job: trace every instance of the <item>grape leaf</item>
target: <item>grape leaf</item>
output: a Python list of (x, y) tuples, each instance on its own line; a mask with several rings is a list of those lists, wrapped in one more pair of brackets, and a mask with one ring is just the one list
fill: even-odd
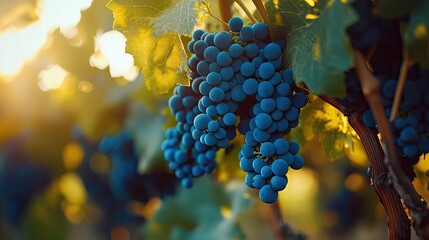
[(176, 84), (189, 85), (189, 79), (186, 74), (187, 70), (187, 55), (179, 34), (174, 32), (165, 33), (157, 37), (154, 36), (154, 31), (153, 21), (160, 15), (162, 21), (174, 21), (174, 19), (165, 18), (173, 14), (162, 15), (165, 11), (170, 12), (175, 10), (170, 5), (178, 7), (173, 0), (111, 0), (107, 6), (113, 11), (115, 20), (113, 27), (122, 30), (127, 38), (126, 52), (132, 54), (136, 65), (142, 68), (142, 72), (146, 86), (150, 91), (158, 94), (165, 93)]
[(428, 16), (429, 8), (429, 1), (423, 1), (410, 15), (410, 20), (409, 24), (405, 33), (404, 40), (406, 49), (409, 55), (419, 63), (421, 67), (429, 69), (429, 14)]
[(129, 23), (140, 22), (143, 20), (150, 21), (150, 19), (157, 17), (161, 11), (169, 7), (169, 6), (175, 2), (172, 0), (111, 0), (106, 6), (113, 11), (114, 16), (114, 20), (113, 27), (125, 30)]
[(313, 95), (310, 95), (310, 102), (306, 107), (302, 109), (300, 116), (300, 122), (298, 126), (291, 131), (291, 139), (297, 140), (304, 149), (307, 143), (309, 143), (315, 140), (319, 141), (320, 145), (329, 159), (337, 159), (344, 156), (345, 149), (353, 150), (357, 138), (356, 134), (350, 126), (343, 114), (330, 105)]
[(298, 28), (303, 27), (311, 23), (313, 17), (320, 15), (320, 10), (325, 6), (326, 2), (325, 0), (315, 1), (314, 5), (310, 5), (307, 1), (303, 0), (289, 0), (281, 1), (267, 0), (265, 4), (267, 10), (270, 14), (268, 16), (268, 23), (270, 26), (270, 33), (272, 38), (276, 39), (283, 36)]
[(152, 219), (145, 223), (143, 230), (144, 239), (187, 239), (191, 240), (196, 239), (244, 239), (243, 233), (239, 227), (237, 219), (242, 212), (249, 207), (251, 200), (243, 197), (248, 188), (240, 181), (240, 183), (231, 181), (227, 185), (215, 183), (208, 175), (195, 181), (195, 185), (190, 189), (181, 188), (177, 194), (163, 200), (161, 207), (155, 214)]
[(181, 35), (186, 35), (191, 36), (192, 32), (194, 28), (197, 23), (197, 12), (195, 9), (196, 4), (202, 0), (181, 0), (166, 10), (161, 14), (153, 20), (153, 32), (156, 37), (166, 33), (173, 32), (177, 33)]
[(353, 58), (352, 49), (347, 35), (345, 29), (357, 20), (357, 16), (353, 9), (348, 5), (338, 0), (334, 0), (328, 4), (321, 15), (308, 25), (297, 28), (289, 34), (287, 50), (287, 56), (288, 62), (294, 74), (296, 82), (305, 82), (312, 92), (316, 94), (323, 94), (335, 97), (345, 97), (345, 91), (344, 72), (353, 66)]

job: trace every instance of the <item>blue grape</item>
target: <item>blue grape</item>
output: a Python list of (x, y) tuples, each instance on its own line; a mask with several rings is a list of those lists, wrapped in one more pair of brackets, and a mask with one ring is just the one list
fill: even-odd
[(241, 28), (240, 32), (240, 36), (243, 41), (247, 42), (251, 42), (255, 36), (255, 32), (253, 28), (250, 26), (245, 26)]
[(279, 58), (281, 56), (282, 52), (282, 51), (279, 45), (275, 43), (270, 43), (266, 45), (264, 49), (264, 56), (269, 60), (275, 60)]
[(272, 203), (276, 201), (278, 197), (278, 192), (273, 189), (270, 185), (266, 185), (262, 187), (259, 192), (259, 196), (262, 201), (266, 203)]
[(279, 191), (283, 190), (286, 186), (288, 182), (286, 177), (284, 176), (276, 176), (278, 175), (274, 176), (270, 179), (270, 185), (274, 191)]
[(214, 43), (217, 48), (222, 49), (220, 50), (226, 49), (230, 46), (232, 42), (232, 38), (230, 34), (227, 32), (218, 32), (217, 34), (216, 32), (214, 39)]
[(239, 32), (243, 26), (243, 20), (241, 18), (237, 17), (234, 17), (229, 20), (228, 25), (231, 31), (235, 32)]

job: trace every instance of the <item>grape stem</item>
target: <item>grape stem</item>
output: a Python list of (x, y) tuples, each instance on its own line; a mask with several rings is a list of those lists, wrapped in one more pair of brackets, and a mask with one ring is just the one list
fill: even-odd
[(389, 171), (389, 176), (392, 181), (395, 188), (401, 198), (406, 209), (410, 214), (412, 218), (414, 228), (418, 236), (422, 239), (429, 239), (429, 211), (427, 208), (425, 203), (415, 190), (410, 180), (401, 168), (398, 155), (397, 155), (395, 143), (391, 130), (390, 122), (388, 120), (385, 115), (380, 95), (380, 84), (373, 74), (368, 70), (364, 56), (358, 51), (354, 51), (355, 67), (364, 95), (370, 107), (373, 114), (382, 138), (382, 141), (385, 147), (385, 162)]
[(250, 11), (243, 2), (244, 1), (238, 0), (234, 0), (242, 9), (252, 22), (254, 24), (258, 22), (255, 18), (251, 13)]
[(405, 56), (401, 66), (400, 73), (396, 89), (393, 103), (391, 115), (389, 121), (392, 122), (397, 118), (399, 112), (399, 108), (402, 95), (407, 75), (409, 66), (410, 66), (411, 62), (407, 56)]
[(207, 14), (215, 19), (224, 25), (224, 29), (225, 27), (226, 25), (226, 28), (228, 28), (228, 24), (224, 21), (218, 17), (214, 15), (209, 4), (206, 0), (203, 0), (202, 5), (204, 5), (207, 11)]
[(267, 23), (268, 23), (268, 19), (267, 12), (264, 5), (263, 4), (261, 0), (252, 0), (252, 1), (254, 4), (263, 21)]
[(232, 0), (218, 0), (218, 4), (222, 22), (223, 23), (223, 28), (225, 31), (229, 30), (228, 25), (226, 24), (232, 17), (232, 7), (231, 9), (232, 4)]

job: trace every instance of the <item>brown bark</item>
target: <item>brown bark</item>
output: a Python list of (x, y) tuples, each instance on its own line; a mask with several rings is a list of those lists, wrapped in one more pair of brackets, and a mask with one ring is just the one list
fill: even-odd
[(378, 196), (386, 212), (388, 229), (388, 238), (394, 240), (406, 240), (410, 239), (411, 230), (410, 227), (410, 223), (404, 211), (400, 198), (393, 185), (389, 180), (387, 167), (384, 161), (384, 153), (376, 133), (374, 129), (371, 129), (365, 126), (357, 113), (354, 113), (349, 116), (349, 122), (360, 138), (370, 161), (370, 169), (369, 173), (371, 181), (371, 187)]

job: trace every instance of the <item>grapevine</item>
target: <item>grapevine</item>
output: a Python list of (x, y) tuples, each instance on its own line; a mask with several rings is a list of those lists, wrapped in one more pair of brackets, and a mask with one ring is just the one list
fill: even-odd
[(346, 239), (383, 233), (388, 240), (429, 239), (429, 93), (429, 0), (359, 0), (106, 0), (102, 1), (36, 1), (33, 5), (20, 1), (5, 1), (0, 7), (0, 81), (0, 239), (72, 239), (78, 236), (85, 239), (266, 239)]

